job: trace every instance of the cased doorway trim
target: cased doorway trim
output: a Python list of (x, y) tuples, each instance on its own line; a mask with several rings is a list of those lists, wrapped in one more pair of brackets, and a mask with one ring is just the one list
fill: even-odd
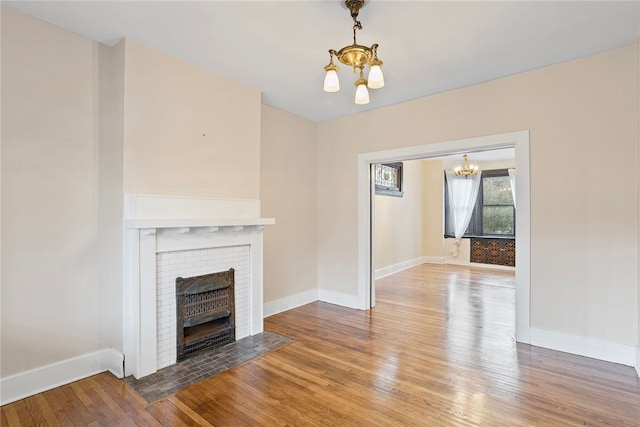
[(374, 195), (374, 186), (372, 185), (371, 164), (396, 162), (506, 148), (515, 148), (516, 190), (518, 213), (516, 217), (516, 227), (518, 234), (516, 245), (516, 341), (530, 344), (531, 329), (530, 322), (530, 171), (529, 130), (442, 142), (382, 151), (358, 154), (358, 305), (363, 309), (369, 309), (375, 305), (375, 288), (372, 281), (375, 277), (372, 248), (372, 202)]

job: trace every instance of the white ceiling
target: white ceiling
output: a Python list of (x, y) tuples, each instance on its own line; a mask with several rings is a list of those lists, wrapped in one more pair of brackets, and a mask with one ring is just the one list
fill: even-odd
[(338, 49), (352, 43), (352, 20), (342, 0), (304, 1), (264, 1), (41, 1), (3, 1), (8, 6), (106, 44), (113, 45), (123, 37), (135, 40), (260, 90), (265, 103), (316, 121), (322, 121), (450, 90), (631, 44), (640, 37), (640, 2), (516, 1), (368, 1), (359, 14), (364, 29), (358, 32), (358, 43), (366, 45), (379, 43), (378, 53), (384, 64), (386, 87), (371, 92), (371, 104), (357, 107), (353, 102), (355, 76), (344, 65), (339, 72), (342, 90), (331, 95), (322, 91), (323, 67), (329, 61), (328, 48)]

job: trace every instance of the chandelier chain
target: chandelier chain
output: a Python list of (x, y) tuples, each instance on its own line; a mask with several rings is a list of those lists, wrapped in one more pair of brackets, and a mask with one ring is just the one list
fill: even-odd
[(362, 30), (362, 26), (360, 22), (361, 21), (357, 21), (354, 19), (353, 33), (353, 37), (354, 45), (356, 45), (357, 44), (356, 39), (356, 31), (358, 30)]

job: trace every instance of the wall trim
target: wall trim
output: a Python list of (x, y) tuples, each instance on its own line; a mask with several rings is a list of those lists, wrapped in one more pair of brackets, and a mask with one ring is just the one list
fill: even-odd
[(320, 289), (318, 293), (318, 300), (324, 302), (342, 306), (344, 307), (365, 310), (369, 307), (363, 307), (359, 296), (346, 294), (339, 292), (332, 291)]
[(640, 379), (640, 346), (636, 348), (636, 358), (635, 369), (638, 376)]
[(318, 289), (312, 289), (307, 291), (306, 291), (272, 301), (264, 303), (263, 314), (264, 318), (295, 308), (308, 304), (312, 302), (318, 301)]
[(531, 327), (530, 331), (531, 345), (537, 346), (559, 351), (629, 366), (635, 366), (637, 372), (637, 349), (633, 346), (610, 342), (599, 339), (579, 336), (541, 329)]
[(445, 264), (445, 257), (425, 256), (424, 259), (424, 263), (435, 264)]
[(80, 380), (99, 373), (108, 371), (118, 378), (122, 378), (123, 360), (123, 354), (112, 348), (82, 355), (0, 379), (0, 405), (4, 405), (75, 381)]
[(451, 259), (446, 259), (444, 264), (464, 266), (476, 268), (480, 268), (496, 270), (516, 271), (516, 267), (498, 265), (479, 263), (475, 263), (468, 261), (457, 260)]
[(419, 257), (412, 259), (408, 260), (392, 265), (375, 270), (375, 280), (380, 279), (399, 272), (422, 264), (426, 262), (425, 259), (427, 257)]

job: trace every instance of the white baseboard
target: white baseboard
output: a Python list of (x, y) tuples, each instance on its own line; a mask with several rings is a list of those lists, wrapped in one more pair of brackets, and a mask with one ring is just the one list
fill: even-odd
[(635, 369), (638, 376), (640, 379), (640, 347), (637, 347), (636, 350), (636, 358)]
[(530, 343), (532, 345), (569, 353), (602, 360), (629, 366), (637, 366), (636, 348), (632, 346), (595, 339), (535, 328), (531, 328)]
[(264, 318), (310, 303), (318, 300), (318, 289), (312, 289), (307, 291), (273, 301), (264, 303), (263, 308), (263, 314)]
[(318, 292), (318, 298), (320, 301), (329, 303), (350, 308), (361, 309), (368, 309), (368, 307), (362, 307), (362, 303), (361, 298), (355, 295), (350, 295), (339, 292), (331, 291), (320, 289)]
[(452, 259), (444, 258), (444, 264), (454, 265), (467, 266), (471, 267), (471, 263), (468, 261), (464, 261), (456, 259)]
[(124, 378), (123, 364), (124, 356), (122, 352), (118, 351), (113, 348), (108, 348), (110, 349), (105, 349), (99, 352), (101, 359), (101, 365), (105, 371), (109, 371), (111, 373), (117, 378)]
[(516, 267), (506, 266), (491, 264), (478, 263), (474, 263), (467, 261), (463, 261), (451, 259), (446, 259), (444, 263), (445, 264), (457, 265), (477, 268), (481, 268), (497, 270), (516, 271)]
[(420, 265), (424, 263), (424, 257), (421, 257), (409, 260), (389, 266), (378, 269), (375, 272), (375, 278), (376, 280), (399, 272), (415, 266)]
[(72, 358), (0, 379), (0, 406), (43, 392), (102, 372), (109, 371), (118, 378), (122, 378), (122, 367), (123, 354), (114, 349), (110, 348)]
[(444, 264), (445, 262), (445, 257), (425, 256), (424, 258), (423, 256), (424, 263), (435, 264)]

